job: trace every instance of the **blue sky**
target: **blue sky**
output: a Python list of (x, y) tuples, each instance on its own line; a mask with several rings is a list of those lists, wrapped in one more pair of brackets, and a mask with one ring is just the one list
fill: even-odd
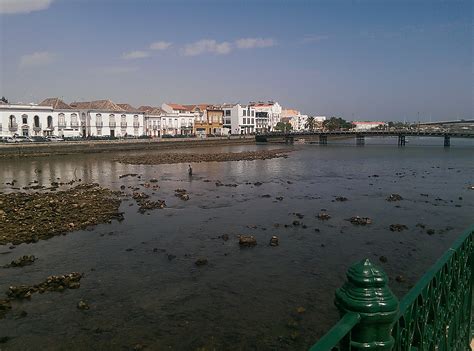
[(473, 117), (473, 104), (472, 3), (468, 0), (353, 0), (314, 1), (186, 0), (167, 1), (119, 0), (0, 0), (0, 21), (1, 49), (0, 93), (14, 102), (37, 102), (47, 97), (60, 96), (66, 101), (110, 98), (115, 102), (159, 106), (163, 102), (200, 103), (246, 102), (271, 99), (279, 101), (284, 107), (300, 109), (304, 113), (360, 120), (438, 120)]

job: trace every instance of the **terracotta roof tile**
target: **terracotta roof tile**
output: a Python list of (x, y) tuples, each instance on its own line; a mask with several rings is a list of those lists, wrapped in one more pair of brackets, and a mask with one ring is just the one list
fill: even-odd
[(109, 111), (118, 112), (124, 112), (125, 110), (113, 102), (109, 100), (95, 100), (97, 101), (83, 102), (73, 102), (69, 105), (74, 108), (84, 109), (95, 110)]
[(190, 111), (192, 110), (188, 107), (193, 105), (187, 105), (187, 106), (179, 104), (171, 103), (167, 103), (167, 105), (171, 107), (174, 110), (181, 110)]
[(52, 109), (67, 110), (72, 109), (72, 107), (59, 98), (55, 97), (57, 98), (48, 98), (42, 101), (39, 105), (40, 106), (51, 106), (54, 108)]

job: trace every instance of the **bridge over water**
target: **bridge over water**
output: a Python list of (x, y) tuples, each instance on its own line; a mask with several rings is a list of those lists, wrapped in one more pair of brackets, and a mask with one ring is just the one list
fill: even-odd
[(355, 131), (347, 131), (340, 130), (336, 131), (316, 131), (294, 132), (289, 133), (281, 132), (273, 132), (257, 134), (255, 137), (257, 142), (279, 141), (283, 141), (287, 143), (293, 143), (295, 139), (318, 139), (320, 145), (326, 145), (328, 141), (328, 137), (335, 136), (354, 136), (357, 145), (365, 145), (365, 137), (388, 136), (398, 137), (398, 145), (403, 147), (406, 143), (406, 136), (435, 137), (443, 138), (445, 148), (446, 147), (450, 147), (450, 138), (474, 138), (474, 132), (452, 132), (408, 130), (395, 130), (391, 131), (383, 130)]

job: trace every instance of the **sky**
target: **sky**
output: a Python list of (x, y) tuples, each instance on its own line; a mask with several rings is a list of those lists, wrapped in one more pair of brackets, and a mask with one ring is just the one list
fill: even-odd
[(294, 108), (311, 115), (337, 116), (350, 120), (384, 120), (429, 121), (473, 118), (473, 4), (468, 0), (231, 0), (0, 0), (0, 93), (12, 102), (39, 102), (48, 97), (61, 97), (67, 102), (106, 99), (119, 103), (158, 106), (165, 102), (187, 103), (243, 103), (272, 100), (277, 101), (285, 108)]

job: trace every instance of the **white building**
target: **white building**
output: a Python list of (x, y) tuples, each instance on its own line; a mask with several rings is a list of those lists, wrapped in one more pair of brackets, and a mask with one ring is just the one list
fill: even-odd
[(308, 117), (307, 115), (297, 114), (299, 115), (294, 116), (290, 118), (289, 123), (291, 124), (294, 131), (303, 131), (309, 128), (306, 128)]
[(38, 105), (43, 106), (51, 106), (53, 109), (52, 124), (48, 122), (46, 130), (49, 135), (57, 135), (65, 137), (79, 137), (83, 135), (82, 133), (80, 121), (79, 116), (79, 111), (67, 104), (59, 98), (47, 98)]
[(144, 113), (132, 108), (128, 111), (109, 100), (98, 100), (87, 102), (74, 102), (70, 104), (71, 107), (78, 110), (80, 115), (82, 134), (87, 137), (92, 136), (97, 136), (124, 137), (131, 136), (138, 137), (144, 135)]
[(191, 110), (190, 106), (186, 106), (179, 104), (169, 103), (165, 103), (160, 107), (164, 112), (161, 121), (162, 135), (170, 135), (174, 136), (179, 135), (191, 135), (193, 131), (195, 115)]
[(45, 100), (38, 105), (34, 104), (24, 105), (26, 104), (0, 104), (0, 134), (3, 136), (13, 136), (17, 135), (28, 136), (41, 136), (56, 135), (70, 137), (80, 136), (79, 119), (79, 113), (68, 105), (58, 98), (51, 98)]
[(256, 129), (255, 125), (256, 121), (255, 114), (255, 109), (252, 105), (230, 104), (225, 104), (219, 107), (224, 111), (224, 115), (223, 128), (227, 130), (227, 134), (240, 135), (244, 135), (251, 134), (255, 133)]
[(145, 135), (152, 137), (159, 137), (163, 134), (162, 129), (162, 117), (165, 113), (162, 109), (158, 107), (144, 106), (139, 106), (138, 110), (145, 113)]
[(365, 131), (370, 130), (373, 128), (375, 128), (381, 126), (385, 126), (386, 124), (385, 122), (365, 121), (353, 121), (355, 122), (351, 122), (355, 125), (355, 131)]
[(263, 102), (252, 102), (249, 104), (255, 108), (256, 118), (256, 132), (261, 132), (272, 131), (276, 128), (277, 123), (281, 121), (282, 107), (278, 102), (268, 101), (267, 103)]

